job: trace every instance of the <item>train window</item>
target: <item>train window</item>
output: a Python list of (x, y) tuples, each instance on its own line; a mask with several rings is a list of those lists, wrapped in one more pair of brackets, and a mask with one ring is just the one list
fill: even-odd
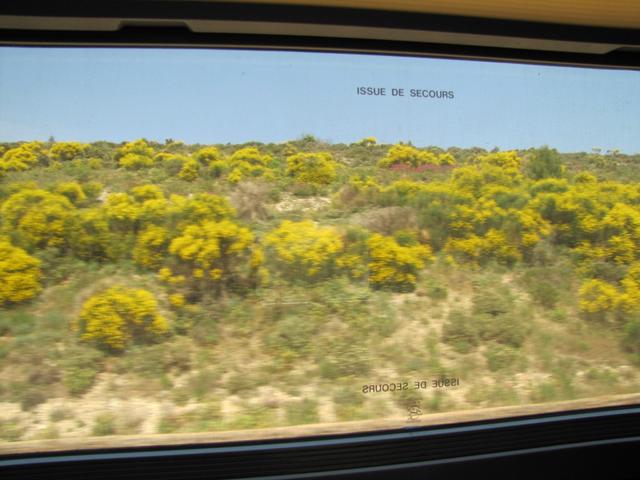
[(0, 454), (111, 447), (190, 444), (377, 431), (639, 403), (640, 382), (640, 83), (637, 71), (447, 59), (337, 53), (202, 49), (7, 47), (0, 47), (0, 446)]

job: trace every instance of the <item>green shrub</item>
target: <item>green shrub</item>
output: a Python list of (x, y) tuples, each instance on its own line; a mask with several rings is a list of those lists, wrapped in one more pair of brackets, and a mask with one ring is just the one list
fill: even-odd
[(533, 247), (531, 255), (531, 264), (543, 267), (550, 266), (557, 258), (557, 252), (555, 247), (549, 240), (544, 240), (539, 242)]
[(289, 316), (277, 322), (273, 331), (266, 339), (266, 343), (269, 348), (276, 353), (288, 359), (292, 359), (310, 353), (311, 342), (318, 328), (317, 323), (315, 319), (302, 316)]
[(133, 435), (139, 433), (140, 427), (144, 420), (143, 417), (133, 412), (123, 412), (116, 423), (116, 434), (124, 434)]
[(77, 367), (79, 366), (68, 369), (65, 373), (63, 383), (71, 395), (78, 396), (88, 391), (94, 383), (97, 373), (96, 369), (89, 367)]
[(419, 390), (413, 389), (408, 389), (406, 390), (402, 390), (396, 393), (393, 397), (394, 402), (400, 407), (404, 409), (408, 409), (412, 407), (416, 406), (421, 409), (423, 408), (424, 397)]
[(334, 408), (337, 418), (342, 421), (347, 421), (358, 420), (366, 418), (366, 412), (364, 408), (364, 395), (358, 390), (353, 389), (353, 387), (347, 383), (340, 385), (333, 398), (334, 402)]
[(318, 361), (321, 377), (328, 379), (335, 379), (343, 377), (356, 376), (360, 376), (368, 373), (371, 367), (370, 361), (371, 361), (369, 350), (364, 346), (359, 344), (356, 338), (349, 336), (338, 336), (333, 338), (320, 347)]
[(434, 300), (443, 300), (447, 298), (448, 294), (447, 287), (434, 278), (430, 278), (425, 281), (425, 290), (426, 296)]
[[(398, 323), (394, 310), (387, 312), (376, 309), (368, 314), (362, 313), (359, 315), (363, 315), (365, 319), (368, 319), (369, 324), (366, 329), (371, 329), (372, 332), (376, 333), (381, 337), (386, 338), (392, 335), (398, 329)], [(363, 330), (363, 335), (366, 333)]]
[(349, 383), (338, 384), (338, 389), (334, 395), (334, 402), (338, 405), (362, 405), (365, 401), (363, 394), (359, 390), (355, 390)]
[(289, 403), (286, 407), (286, 420), (289, 425), (297, 425), (315, 423), (319, 422), (318, 408), (317, 401), (312, 399), (302, 399), (304, 400)]
[(552, 177), (558, 178), (562, 176), (565, 170), (565, 168), (558, 152), (554, 149), (545, 146), (539, 148), (534, 151), (533, 155), (526, 164), (524, 168), (526, 175), (537, 180)]
[(17, 420), (10, 419), (6, 420), (0, 419), (0, 439), (10, 442), (14, 442), (19, 441), (25, 432), (26, 429), (18, 424)]
[(243, 412), (239, 414), (230, 422), (226, 426), (232, 429), (241, 429), (262, 428), (271, 427), (276, 424), (276, 413), (273, 409), (260, 405), (255, 406), (248, 406), (244, 408)]
[(547, 309), (554, 309), (560, 297), (558, 288), (547, 281), (535, 281), (530, 284), (528, 291), (533, 301)]
[(399, 231), (415, 231), (417, 227), (416, 212), (413, 208), (393, 206), (377, 209), (369, 210), (361, 214), (359, 223), (368, 230), (384, 235), (390, 236)]
[(45, 429), (38, 434), (37, 438), (42, 439), (55, 439), (60, 438), (60, 432), (57, 426), (52, 424), (53, 425), (48, 425)]
[(564, 323), (567, 319), (567, 313), (564, 309), (556, 308), (549, 313), (549, 318), (555, 322), (560, 323)]
[(179, 316), (177, 321), (179, 325), (179, 328), (185, 329), (196, 345), (203, 346), (209, 346), (217, 343), (220, 335), (219, 330), (219, 324), (217, 320), (204, 312), (199, 312), (196, 314), (191, 314), (183, 316)]
[(493, 385), (481, 384), (472, 386), (464, 398), (473, 405), (491, 406), (510, 405), (518, 404), (520, 401), (516, 390), (509, 386), (499, 383)]
[(156, 378), (161, 376), (165, 372), (164, 357), (165, 350), (162, 345), (153, 345), (153, 346), (133, 348), (123, 360), (125, 364), (125, 371), (135, 373), (141, 376), (149, 378)]
[(354, 405), (335, 405), (335, 413), (338, 420), (343, 421), (354, 421), (367, 419), (369, 414), (364, 406)]
[(540, 384), (535, 387), (531, 393), (531, 401), (535, 403), (540, 403), (558, 400), (560, 397), (556, 382), (548, 381)]
[(418, 373), (423, 372), (429, 368), (430, 364), (429, 358), (425, 357), (420, 354), (413, 354), (408, 352), (409, 354), (405, 360), (399, 359), (398, 366), (398, 371), (402, 372), (413, 373)]
[(135, 346), (123, 360), (123, 369), (128, 372), (133, 372), (143, 377), (152, 378), (158, 378), (173, 371), (179, 373), (183, 373), (187, 371), (191, 368), (191, 351), (192, 345), (189, 339), (183, 337), (179, 337), (174, 339), (169, 343), (163, 345)]
[(446, 393), (440, 390), (436, 390), (429, 396), (424, 404), (427, 410), (431, 412), (437, 412), (442, 411), (446, 409)]
[(170, 343), (165, 346), (165, 354), (163, 359), (165, 371), (172, 370), (182, 373), (190, 370), (193, 366), (191, 357), (192, 343), (189, 339), (182, 337), (177, 337)]
[(488, 345), (484, 353), (489, 370), (493, 372), (508, 369), (518, 365), (516, 364), (521, 361), (521, 357), (514, 348), (504, 345), (491, 343), (493, 344)]
[(625, 350), (637, 356), (638, 360), (640, 360), (640, 320), (637, 318), (632, 318), (625, 326), (623, 332), (622, 341), (622, 345)]
[(523, 312), (514, 312), (515, 301), (511, 292), (506, 286), (489, 287), (483, 289), (478, 286), (473, 298), (473, 307), (474, 319), (480, 339), (484, 341), (492, 341), (517, 347), (522, 346), (528, 330), (523, 319)]
[(473, 297), (473, 313), (480, 315), (487, 315), (496, 316), (508, 313), (512, 310), (514, 303), (513, 297), (508, 289), (504, 287), (493, 287), (487, 286), (487, 288), (479, 287)]
[(182, 426), (181, 418), (176, 415), (165, 415), (160, 418), (157, 429), (158, 433), (173, 433), (179, 431)]
[(576, 392), (574, 384), (576, 374), (577, 366), (578, 365), (575, 359), (570, 357), (557, 357), (552, 362), (551, 369), (556, 395), (558, 399), (570, 399), (575, 398)]
[(179, 173), (183, 167), (187, 158), (181, 155), (166, 155), (160, 163), (161, 166), (169, 177), (176, 177)]
[(430, 329), (427, 334), (426, 340), (425, 340), (427, 368), (428, 368), (432, 371), (440, 371), (442, 368), (440, 351), (439, 350), (439, 343), (436, 335), (433, 329)]
[(39, 386), (50, 385), (58, 382), (61, 376), (59, 368), (55, 365), (44, 363), (33, 367), (34, 367), (28, 377), (29, 383), (33, 386)]
[(92, 435), (97, 436), (101, 436), (112, 435), (116, 433), (115, 421), (115, 417), (110, 413), (104, 413), (95, 417), (94, 422), (92, 429)]
[(443, 325), (442, 336), (443, 342), (450, 344), (455, 350), (461, 353), (466, 353), (478, 345), (478, 328), (473, 319), (465, 313), (459, 310), (452, 310)]
[(63, 383), (71, 395), (76, 396), (80, 395), (88, 391), (94, 383), (97, 375), (101, 369), (104, 356), (102, 352), (87, 347), (79, 346), (74, 346), (65, 351), (65, 356), (62, 362), (63, 374)]
[(598, 279), (610, 283), (616, 283), (623, 279), (627, 271), (626, 265), (622, 265), (610, 262), (600, 261), (595, 261), (586, 267), (585, 272), (586, 276)]
[(372, 398), (368, 404), (367, 409), (372, 419), (373, 418), (384, 418), (390, 416), (390, 404), (385, 399), (381, 397)]
[(257, 375), (246, 372), (235, 372), (230, 376), (225, 385), (228, 390), (231, 394), (237, 394), (250, 391), (261, 385), (266, 383), (266, 379), (262, 379)]
[(20, 394), (20, 405), (22, 410), (27, 411), (32, 409), (38, 405), (43, 403), (47, 401), (47, 396), (40, 389), (32, 388), (25, 388)]
[(0, 336), (15, 337), (25, 335), (31, 332), (36, 322), (36, 318), (33, 314), (20, 310), (15, 310), (13, 311), (3, 311), (0, 317)]
[(519, 347), (523, 344), (528, 332), (528, 328), (523, 319), (524, 314), (519, 314), (515, 313), (503, 314), (495, 316), (489, 315), (479, 315), (476, 319), (479, 329), (479, 336), (484, 341), (494, 341), (506, 345), (515, 347)]
[(200, 370), (190, 376), (187, 381), (186, 386), (189, 398), (195, 397), (196, 399), (201, 400), (205, 398), (212, 390), (218, 386), (220, 379), (220, 374), (214, 369), (209, 367)]
[(585, 377), (587, 381), (597, 384), (601, 385), (608, 388), (612, 387), (618, 383), (619, 379), (615, 371), (607, 368), (602, 368), (592, 367), (586, 372)]
[(63, 407), (58, 407), (52, 410), (49, 415), (49, 419), (53, 422), (57, 422), (69, 419), (73, 416), (72, 412), (69, 408)]

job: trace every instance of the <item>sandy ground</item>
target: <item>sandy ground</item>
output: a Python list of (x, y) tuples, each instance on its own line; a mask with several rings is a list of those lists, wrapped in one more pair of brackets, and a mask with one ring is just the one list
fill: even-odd
[(65, 438), (50, 440), (37, 440), (6, 443), (0, 443), (0, 455), (27, 453), (63, 451), (78, 451), (96, 449), (196, 444), (289, 438), (386, 430), (411, 428), (522, 416), (557, 412), (636, 404), (640, 403), (640, 394), (626, 394), (577, 400), (520, 406), (477, 409), (423, 415), (417, 419), (411, 421), (407, 418), (391, 418), (387, 419), (317, 424), (288, 427), (207, 433), (177, 434), (149, 434), (78, 438)]

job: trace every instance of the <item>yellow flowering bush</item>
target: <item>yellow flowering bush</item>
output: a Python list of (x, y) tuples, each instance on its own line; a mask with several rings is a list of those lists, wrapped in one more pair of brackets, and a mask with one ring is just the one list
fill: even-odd
[(159, 152), (153, 158), (153, 166), (161, 167), (171, 176), (177, 175), (187, 162), (191, 162), (194, 160), (190, 157), (185, 155), (166, 152)]
[(387, 186), (382, 188), (382, 191), (388, 194), (398, 203), (405, 203), (415, 197), (417, 193), (426, 191), (428, 188), (428, 184), (422, 182), (405, 179), (395, 181)]
[(512, 243), (508, 242), (504, 232), (494, 229), (490, 229), (485, 235), (481, 236), (475, 234), (471, 234), (463, 238), (453, 238), (448, 241), (445, 247), (446, 251), (454, 256), (459, 258), (463, 261), (481, 265), (492, 259), (504, 264), (511, 265), (520, 260), (522, 256), (519, 250)]
[(207, 221), (186, 226), (179, 235), (170, 242), (168, 251), (172, 256), (171, 268), (164, 267), (159, 274), (169, 282), (181, 277), (186, 279), (192, 292), (203, 292), (212, 287), (218, 294), (224, 287), (239, 286), (254, 282), (261, 260), (256, 261), (255, 252), (258, 248), (253, 235), (249, 229), (240, 226), (227, 219), (219, 221)]
[(324, 152), (318, 152), (316, 153), (299, 153), (292, 155), (287, 158), (287, 164), (286, 175), (293, 177), (297, 182), (319, 185), (326, 185), (332, 183), (337, 177), (337, 164), (330, 153)]
[(57, 184), (53, 191), (56, 193), (62, 195), (69, 199), (74, 205), (78, 206), (83, 203), (87, 200), (87, 196), (84, 190), (81, 185), (76, 182), (64, 182)]
[(274, 255), (277, 261), (277, 267), (283, 276), (292, 279), (316, 279), (329, 275), (333, 271), (336, 260), (344, 247), (342, 239), (338, 232), (333, 227), (320, 227), (310, 220), (295, 222), (286, 220), (281, 223), (279, 227), (267, 234), (265, 238), (265, 244)]
[(13, 246), (7, 239), (0, 239), (0, 305), (11, 303), (18, 303), (32, 298), (38, 294), (41, 290), (40, 281), (41, 277), (40, 264), (39, 260), (31, 256), (26, 252), (20, 248)]
[(429, 246), (417, 244), (409, 245), (401, 245), (395, 238), (378, 234), (374, 234), (367, 240), (369, 262), (368, 267), (369, 272), (368, 277), (370, 284), (375, 288), (381, 288), (399, 291), (412, 291), (415, 287), (419, 270), (423, 269), (428, 261), (433, 259), (432, 251)]
[(414, 167), (418, 167), (422, 165), (451, 165), (455, 164), (455, 159), (451, 154), (445, 153), (438, 155), (430, 151), (422, 150), (416, 148), (410, 145), (397, 144), (390, 147), (385, 157), (382, 158), (378, 164), (381, 167), (389, 167), (395, 165), (404, 165)]
[(640, 309), (640, 283), (628, 276), (621, 281), (622, 291), (617, 301), (617, 307), (622, 314), (636, 314)]
[(604, 281), (597, 279), (591, 279), (582, 284), (579, 290), (579, 307), (584, 312), (592, 314), (601, 314), (612, 311), (617, 307), (619, 293), (616, 286)]
[(378, 164), (381, 167), (388, 167), (393, 165), (402, 164), (416, 167), (425, 164), (431, 164), (435, 165), (437, 162), (437, 157), (431, 152), (420, 150), (410, 145), (397, 144), (390, 147), (385, 157), (380, 160)]
[(153, 269), (159, 268), (166, 255), (167, 248), (169, 240), (169, 232), (164, 227), (150, 225), (138, 234), (132, 256), (134, 262), (143, 267)]
[(373, 204), (379, 198), (383, 188), (376, 180), (371, 177), (352, 176), (339, 192), (336, 196), (335, 200), (341, 205), (354, 207)]
[(186, 301), (185, 296), (179, 293), (175, 293), (177, 294), (171, 294), (169, 297), (169, 302), (173, 307), (177, 308), (181, 308), (185, 306), (186, 305)]
[(552, 178), (546, 178), (535, 181), (529, 188), (530, 193), (535, 196), (540, 193), (562, 193), (567, 191), (570, 187), (569, 183), (566, 179)]
[(117, 192), (108, 195), (103, 205), (104, 211), (111, 224), (119, 230), (128, 230), (133, 229), (137, 226), (137, 221), (141, 214), (141, 209), (140, 204), (135, 201), (131, 196), (123, 192)]
[(154, 151), (152, 147), (151, 148), (143, 138), (135, 141), (127, 143), (117, 150), (115, 158), (119, 161), (119, 165), (127, 169), (139, 169), (149, 167), (154, 164)]
[[(149, 198), (139, 202), (139, 209), (138, 222), (143, 226), (150, 224), (157, 224), (161, 225), (171, 221), (171, 219), (178, 215), (181, 203), (179, 200), (178, 205), (172, 201), (178, 197), (167, 199), (163, 196), (159, 198)], [(181, 201), (184, 197), (179, 197)]]
[(139, 139), (134, 141), (125, 143), (123, 146), (118, 149), (116, 153), (116, 157), (119, 158), (125, 155), (130, 154), (135, 154), (148, 157), (154, 157), (154, 151), (152, 147), (148, 145), (147, 141), (143, 139)]
[[(275, 172), (270, 166), (273, 160), (271, 156), (267, 154), (262, 154), (256, 147), (246, 147), (236, 151), (227, 159), (225, 169), (229, 170), (227, 178), (231, 183), (237, 183), (248, 177), (260, 177), (267, 180), (271, 180), (275, 178)], [(219, 169), (223, 168), (219, 165), (220, 159), (214, 159), (209, 163), (210, 169)]]
[(49, 155), (52, 160), (57, 161), (67, 161), (75, 159), (76, 157), (83, 156), (89, 146), (78, 142), (56, 142), (49, 150)]
[(229, 168), (229, 165), (220, 151), (215, 147), (205, 147), (197, 151), (193, 154), (193, 158), (201, 167), (205, 168), (209, 175), (215, 178), (222, 176)]
[(190, 159), (184, 163), (182, 167), (178, 174), (179, 178), (186, 181), (191, 181), (195, 180), (198, 176), (199, 166), (198, 162), (192, 159)]
[(221, 196), (209, 193), (200, 193), (182, 201), (174, 197), (174, 201), (180, 210), (182, 216), (191, 223), (196, 223), (202, 221), (211, 220), (218, 221), (227, 218), (231, 218), (235, 216), (235, 210), (231, 205), (227, 199)]
[(219, 150), (215, 147), (205, 147), (200, 149), (193, 154), (193, 158), (199, 163), (204, 166), (207, 166), (211, 164), (211, 162), (222, 160), (222, 155)]
[(10, 196), (2, 205), (0, 212), (2, 219), (3, 230), (8, 233), (10, 232), (18, 238), (19, 244), (28, 248), (60, 247), (64, 245), (69, 227), (69, 222), (73, 219), (75, 206), (64, 196), (39, 189), (24, 189)]
[(149, 200), (154, 200), (163, 199), (164, 195), (161, 188), (156, 185), (150, 184), (144, 184), (131, 188), (130, 192), (132, 197), (139, 202), (143, 202)]
[(439, 155), (438, 156), (438, 164), (441, 165), (455, 165), (456, 163), (455, 157), (452, 154), (448, 153), (443, 153)]
[(143, 168), (150, 167), (154, 164), (153, 158), (133, 153), (129, 153), (119, 158), (119, 165), (127, 169), (134, 170)]
[(234, 152), (229, 159), (229, 164), (233, 167), (245, 163), (256, 166), (267, 166), (272, 162), (272, 158), (270, 155), (261, 153), (257, 147), (245, 147)]
[(377, 140), (374, 136), (370, 136), (364, 138), (358, 142), (358, 146), (359, 145), (366, 147), (370, 147), (373, 146), (377, 144)]
[(485, 165), (490, 165), (513, 170), (519, 170), (522, 164), (522, 160), (515, 151), (506, 151), (502, 152), (498, 152), (481, 155), (476, 158), (476, 162)]
[(0, 172), (17, 171), (26, 170), (38, 164), (40, 158), (43, 154), (43, 145), (39, 142), (27, 142), (29, 143), (24, 143), (17, 147), (7, 150), (0, 158)]
[(122, 350), (135, 341), (158, 338), (169, 332), (169, 322), (159, 313), (158, 304), (152, 293), (143, 289), (138, 289), (117, 285), (95, 295), (91, 297), (83, 304), (75, 328), (80, 332), (80, 337), (83, 341), (92, 342), (115, 351)]
[(95, 260), (102, 261), (115, 258), (117, 254), (118, 237), (111, 232), (108, 219), (103, 209), (99, 208), (92, 208), (77, 211), (68, 233), (68, 243), (73, 253), (78, 257), (87, 260)]

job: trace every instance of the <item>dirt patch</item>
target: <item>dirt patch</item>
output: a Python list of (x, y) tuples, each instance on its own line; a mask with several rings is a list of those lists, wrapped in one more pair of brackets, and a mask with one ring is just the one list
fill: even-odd
[(330, 197), (320, 196), (301, 198), (288, 194), (283, 194), (282, 200), (273, 206), (273, 207), (277, 212), (282, 213), (297, 211), (307, 212), (319, 210), (328, 206), (332, 203)]

